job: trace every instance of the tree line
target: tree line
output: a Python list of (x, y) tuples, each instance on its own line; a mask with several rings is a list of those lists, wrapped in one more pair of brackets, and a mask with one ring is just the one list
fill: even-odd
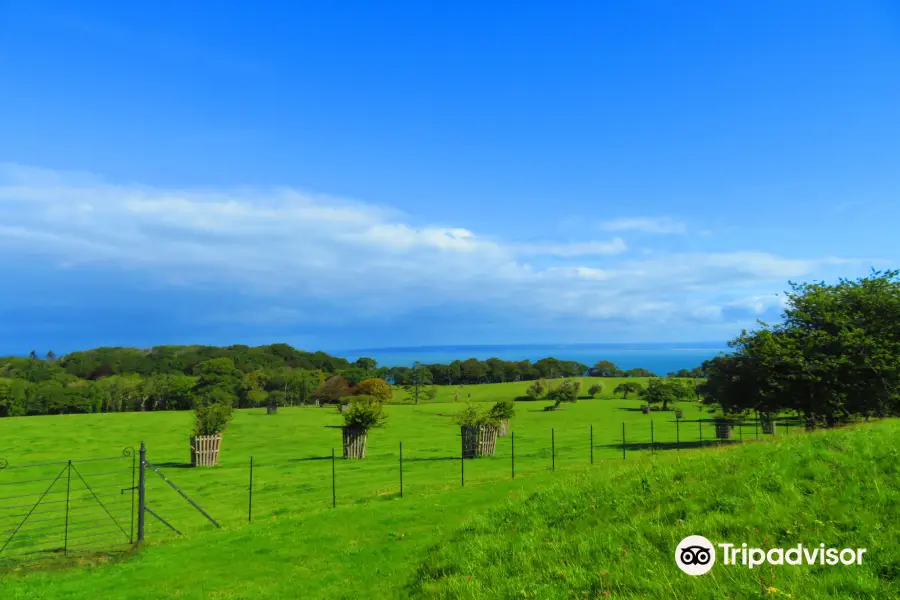
[[(564, 361), (550, 357), (534, 361), (506, 361), (496, 358), (483, 361), (474, 358), (445, 364), (415, 364), (411, 367), (379, 367), (375, 359), (364, 357), (353, 362), (321, 352), (309, 352), (296, 349), (286, 343), (255, 347), (237, 345), (225, 347), (203, 346), (161, 346), (148, 349), (124, 348), (100, 348), (58, 356), (50, 351), (42, 358), (34, 351), (27, 357), (0, 357), (0, 417), (85, 412), (108, 412), (193, 409), (200, 397), (214, 389), (235, 408), (246, 408), (266, 404), (291, 405), (333, 400), (346, 390), (354, 390), (364, 380), (379, 379), (403, 389), (414, 402), (434, 396), (433, 385), (458, 385), (567, 378), (577, 376), (647, 377), (654, 375), (646, 369), (623, 370), (608, 361), (599, 361), (592, 367), (573, 361)], [(221, 383), (211, 387), (207, 383), (214, 372)]]

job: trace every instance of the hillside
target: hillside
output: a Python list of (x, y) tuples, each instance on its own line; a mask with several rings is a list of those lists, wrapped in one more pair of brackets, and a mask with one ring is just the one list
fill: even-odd
[[(900, 432), (898, 421), (883, 422), (726, 448), (645, 454), (628, 461), (605, 461), (589, 467), (467, 487), (435, 494), (346, 506), (292, 518), (271, 517), (254, 525), (197, 535), (148, 549), (122, 562), (78, 570), (6, 574), (0, 585), (0, 598), (98, 598), (121, 599), (156, 597), (209, 598), (563, 598), (743, 598), (787, 594), (797, 598), (896, 598), (900, 559), (897, 527), (900, 490), (894, 441)], [(865, 563), (852, 567), (769, 567), (752, 571), (718, 566), (709, 574), (692, 578), (679, 572), (672, 559), (676, 543), (689, 533), (764, 547), (802, 543), (868, 548)]]
[[(433, 598), (749, 598), (767, 595), (800, 598), (896, 598), (900, 592), (900, 511), (900, 483), (895, 442), (900, 426), (896, 421), (800, 436), (776, 442), (666, 457), (638, 466), (628, 465), (602, 473), (583, 473), (524, 500), (512, 502), (468, 523), (451, 541), (436, 548), (420, 568), (412, 589), (415, 596)], [(714, 543), (729, 542), (762, 548), (808, 546), (867, 548), (866, 560), (859, 566), (786, 566), (740, 567), (716, 565), (710, 573), (693, 578), (682, 573), (675, 564), (674, 551), (680, 540), (690, 535), (702, 535)]]

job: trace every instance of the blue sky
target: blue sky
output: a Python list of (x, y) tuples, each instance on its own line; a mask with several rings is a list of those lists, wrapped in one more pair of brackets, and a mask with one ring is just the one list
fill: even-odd
[(788, 281), (852, 277), (897, 264), (900, 178), (900, 10), (897, 3), (824, 1), (552, 3), (246, 2), (55, 2), (0, 0), (0, 315), (0, 352), (171, 343), (287, 343), (325, 349), (443, 344), (723, 340), (759, 319), (776, 319)]

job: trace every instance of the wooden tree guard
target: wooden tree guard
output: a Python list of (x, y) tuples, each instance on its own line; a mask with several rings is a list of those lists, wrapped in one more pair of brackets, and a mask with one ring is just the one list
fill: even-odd
[(677, 419), (682, 419), (684, 416), (683, 410), (679, 409), (675, 411), (675, 415)]
[(776, 430), (776, 424), (773, 418), (769, 417), (762, 417), (760, 420), (762, 432), (769, 435), (774, 435)]
[(277, 405), (268, 405), (267, 408), (267, 414), (269, 415), (276, 414), (278, 409)]
[(484, 456), (493, 456), (496, 448), (496, 442), (499, 430), (497, 427), (487, 426), (486, 425), (475, 427), (461, 427), (461, 433), (463, 440), (463, 458), (474, 458)]
[(505, 419), (500, 422), (497, 435), (500, 436), (507, 436), (509, 431), (509, 419)]
[(730, 421), (720, 419), (715, 421), (716, 429), (716, 437), (719, 439), (731, 439), (732, 437), (734, 424)]
[(350, 427), (346, 426), (342, 428), (343, 438), (343, 457), (346, 459), (361, 459), (365, 458), (367, 445), (367, 430), (361, 427), (356, 426)]
[(191, 436), (190, 440), (191, 450), (191, 462), (192, 466), (216, 466), (218, 463), (222, 434), (214, 434), (216, 435), (198, 436)]
[(650, 410), (650, 406), (642, 406), (641, 409), (642, 413), (645, 414), (649, 414)]

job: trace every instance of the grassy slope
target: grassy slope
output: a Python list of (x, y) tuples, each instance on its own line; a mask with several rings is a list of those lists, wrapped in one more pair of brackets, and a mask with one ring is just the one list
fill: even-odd
[[(895, 598), (900, 596), (900, 482), (896, 441), (900, 426), (896, 421), (789, 438), (774, 443), (746, 445), (726, 450), (670, 454), (639, 466), (623, 465), (600, 474), (574, 477), (551, 489), (493, 511), (467, 524), (451, 542), (435, 549), (420, 570), (413, 588), (418, 596), (434, 598), (750, 598), (770, 595), (799, 598)], [(674, 563), (674, 550), (679, 540), (696, 533), (716, 542), (731, 542), (764, 548), (797, 546), (865, 547), (869, 551), (862, 566), (769, 566), (752, 570), (716, 565), (708, 575), (692, 578), (681, 573)]]
[[(8, 575), (0, 581), (1, 598), (298, 598), (626, 598), (749, 598), (770, 585), (797, 598), (898, 597), (895, 579), (900, 571), (897, 520), (900, 496), (894, 445), (900, 423), (888, 422), (731, 448), (638, 455), (634, 460), (609, 461), (556, 474), (545, 473), (518, 480), (479, 484), (438, 494), (395, 499), (287, 518), (268, 518), (249, 527), (190, 536), (180, 541), (148, 549), (125, 562), (85, 569)], [(763, 546), (803, 543), (868, 547), (867, 560), (862, 567), (842, 568), (775, 567), (751, 572), (718, 566), (708, 575), (692, 579), (676, 569), (672, 557), (677, 540), (696, 532), (715, 540), (745, 541)]]

